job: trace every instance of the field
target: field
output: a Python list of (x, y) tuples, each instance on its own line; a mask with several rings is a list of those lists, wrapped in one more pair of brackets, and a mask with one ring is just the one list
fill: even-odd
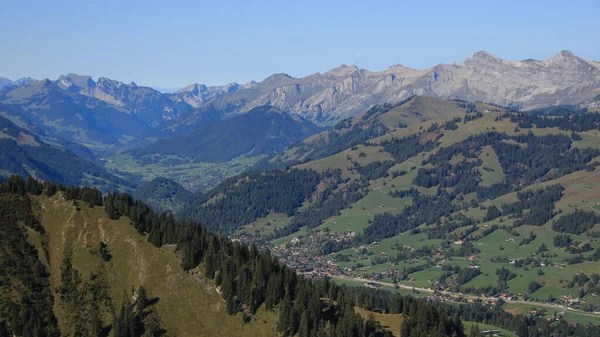
[[(378, 120), (388, 127), (394, 127), (399, 123), (403, 123), (409, 125), (418, 124), (426, 120), (437, 120), (454, 116), (460, 116), (465, 113), (465, 109), (458, 106), (458, 102), (440, 100), (435, 98), (423, 96), (417, 96), (405, 104), (401, 105), (378, 117)], [(478, 109), (483, 110), (495, 108), (485, 104), (475, 103)]]
[[(479, 327), (480, 331), (489, 330), (500, 330), (500, 335), (498, 336), (505, 337), (516, 337), (518, 336), (514, 333), (510, 331), (503, 329), (490, 325), (481, 323), (477, 323), (465, 321), (463, 321), (463, 323), (464, 329), (467, 334), (470, 332), (471, 326), (476, 325)], [(473, 336), (468, 336), (471, 337)]]
[[(547, 308), (534, 305), (530, 305), (514, 304), (511, 303), (504, 306), (505, 310), (514, 314), (529, 314), (534, 310), (538, 311), (543, 309), (545, 313), (543, 317), (549, 318), (553, 317), (553, 316), (556, 311), (557, 315), (565, 309), (561, 307), (556, 307), (556, 309)], [(600, 316), (581, 312), (577, 311), (567, 310), (565, 315), (565, 319), (570, 322), (584, 324), (593, 324), (597, 325), (600, 324)]]
[(273, 233), (277, 229), (282, 227), (288, 224), (293, 218), (281, 213), (271, 213), (265, 217), (260, 218), (248, 225), (243, 227), (239, 232), (249, 234), (268, 235)]
[(482, 152), (479, 157), (483, 162), (482, 166), (479, 167), (482, 177), (481, 186), (490, 186), (496, 183), (500, 182), (504, 179), (504, 175), (503, 170), (498, 160), (498, 158), (495, 152), (491, 146), (485, 146), (482, 150)]
[(388, 152), (383, 152), (381, 146), (370, 146), (358, 145), (355, 150), (349, 149), (343, 151), (337, 154), (325, 158), (312, 161), (294, 166), (294, 168), (303, 169), (311, 169), (320, 172), (330, 169), (340, 169), (346, 177), (357, 178), (359, 177), (358, 173), (348, 170), (353, 166), (353, 162), (363, 165), (376, 161), (384, 161), (392, 159)]
[(353, 232), (361, 233), (363, 229), (369, 225), (369, 221), (373, 218), (375, 214), (386, 212), (399, 212), (404, 208), (406, 204), (411, 202), (411, 198), (403, 198), (401, 199), (389, 197), (386, 193), (378, 189), (373, 189), (366, 196), (346, 209), (342, 210), (342, 214), (328, 219), (318, 228), (329, 231), (336, 232), (355, 231)]
[(404, 319), (404, 315), (400, 314), (385, 314), (369, 311), (355, 306), (355, 311), (361, 315), (365, 319), (373, 318), (380, 323), (383, 328), (392, 332), (395, 337), (401, 337), (400, 331), (401, 332), (400, 328)]

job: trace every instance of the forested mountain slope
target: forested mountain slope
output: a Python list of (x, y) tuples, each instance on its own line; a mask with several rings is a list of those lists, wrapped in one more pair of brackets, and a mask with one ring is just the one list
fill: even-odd
[[(586, 113), (559, 117), (510, 112), (496, 107), (454, 101), (446, 103), (446, 108), (460, 108), (453, 117), (386, 129), (380, 135), (348, 138), (347, 148), (334, 141), (332, 153), (327, 153), (328, 140), (344, 137), (357, 123), (358, 133), (372, 125), (368, 115), (341, 123), (333, 130), (314, 136), (271, 159), (272, 163), (289, 159), (301, 163), (278, 171), (252, 172), (228, 180), (182, 211), (181, 216), (200, 220), (208, 227), (244, 241), (258, 242), (268, 247), (287, 264), (309, 275), (328, 275), (357, 282), (366, 278), (387, 285), (420, 289), (437, 297), (468, 295), (465, 301), (484, 295), (484, 299), (493, 302), (500, 296), (504, 297), (507, 311), (524, 312), (533, 306), (541, 310), (538, 316), (554, 319), (561, 316), (570, 321), (600, 323), (600, 316), (593, 313), (600, 305), (596, 296), (600, 292), (597, 269), (600, 265), (600, 246), (597, 240), (600, 221), (600, 196), (596, 166), (600, 157), (600, 114)], [(394, 126), (402, 114), (392, 108), (370, 116)], [(323, 137), (319, 147), (310, 145), (317, 137)], [(573, 309), (567, 313), (560, 307), (566, 304)], [(302, 158), (301, 148), (309, 156)]]
[[(20, 307), (21, 314), (28, 312), (35, 316), (30, 318), (10, 318), (17, 312), (0, 316), (0, 332), (7, 328), (20, 336), (70, 336), (76, 334), (87, 336), (205, 336), (227, 335), (232, 336), (272, 336), (277, 316), (259, 309), (252, 324), (243, 324), (240, 314), (228, 316), (225, 304), (212, 282), (199, 271), (187, 272), (182, 269), (180, 257), (172, 247), (156, 248), (132, 227), (127, 217), (110, 220), (102, 206), (102, 196), (82, 193), (101, 205), (92, 207), (86, 202), (72, 199), (69, 193), (60, 192), (47, 198), (46, 191), (42, 195), (29, 197), (2, 193), (2, 231), (12, 230), (12, 236), (2, 236), (2, 252), (11, 245), (20, 244), (25, 248), (17, 248), (27, 255), (14, 255), (16, 265), (24, 263), (26, 258), (34, 262), (27, 263), (37, 274), (36, 283), (26, 286), (41, 293), (44, 297), (34, 293), (35, 298), (14, 303)], [(3, 269), (13, 281), (12, 289), (23, 289), (23, 296), (30, 296), (14, 277), (18, 274), (10, 269)], [(20, 334), (15, 329), (17, 321), (32, 332)], [(7, 211), (14, 212), (23, 219), (6, 218)], [(1, 296), (2, 308), (12, 309), (6, 306), (8, 298)], [(10, 289), (10, 282), (0, 284), (3, 290)], [(18, 224), (21, 219), (26, 224), (31, 223), (32, 229)], [(35, 301), (36, 305), (28, 308), (28, 301)], [(3, 255), (2, 262), (11, 264)], [(14, 208), (22, 204), (20, 209)]]
[(201, 198), (201, 194), (196, 194), (187, 190), (175, 181), (165, 178), (160, 177), (154, 179), (151, 181), (144, 184), (135, 190), (133, 197), (139, 200), (142, 200), (158, 211), (170, 211), (176, 213), (190, 203), (192, 203), (197, 199)]
[(104, 168), (72, 153), (46, 143), (35, 134), (28, 130), (17, 126), (6, 118), (0, 116), (0, 176), (7, 177), (12, 174), (17, 174), (25, 177), (29, 175), (42, 179), (55, 181), (60, 183), (72, 185), (91, 185), (99, 187), (105, 190), (122, 188), (127, 190), (133, 187), (132, 183), (107, 172)]
[[(374, 289), (337, 286), (328, 279), (311, 280), (280, 264), (269, 252), (215, 235), (194, 222), (174, 220), (170, 214), (158, 214), (125, 194), (109, 194), (103, 199), (99, 190), (59, 186), (14, 176), (0, 186), (1, 229), (0, 244), (9, 273), (0, 278), (0, 310), (0, 331), (3, 335), (50, 336), (81, 334), (88, 336), (204, 336), (222, 335), (269, 336), (278, 333), (284, 336), (392, 336), (374, 317), (391, 324), (385, 316), (390, 315), (399, 319), (400, 329), (393, 329), (402, 336), (467, 336), (460, 319), (499, 326), (516, 332), (519, 336), (546, 336), (555, 331), (571, 336), (594, 336), (598, 327), (566, 324), (564, 320), (553, 323), (538, 318), (507, 314), (497, 306), (479, 303), (456, 305), (441, 304)], [(385, 313), (363, 319), (366, 310), (380, 310)]]

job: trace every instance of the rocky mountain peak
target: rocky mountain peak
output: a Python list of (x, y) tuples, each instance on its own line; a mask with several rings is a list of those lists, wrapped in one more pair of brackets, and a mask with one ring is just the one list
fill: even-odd
[(67, 74), (69, 75), (62, 75), (58, 78), (57, 83), (62, 89), (70, 88), (74, 86), (78, 88), (85, 89), (92, 87), (96, 84), (90, 76), (86, 75), (80, 75), (72, 73)]
[(325, 73), (325, 75), (336, 76), (348, 76), (353, 73), (359, 71), (359, 68), (355, 65), (348, 65), (344, 64), (340, 66), (329, 71)]
[(274, 74), (268, 77), (263, 81), (260, 83), (263, 85), (268, 85), (266, 86), (275, 85), (279, 85), (283, 84), (289, 80), (294, 78), (285, 73), (277, 73), (279, 74)]
[(497, 57), (486, 51), (482, 50), (476, 52), (471, 56), (465, 60), (466, 65), (467, 64), (472, 63), (484, 63), (488, 64), (493, 63), (499, 63), (504, 62), (503, 60)]
[(123, 82), (115, 80), (110, 79), (106, 77), (100, 77), (97, 82), (98, 87), (99, 86), (106, 87), (110, 87), (119, 88), (126, 85)]
[(485, 51), (478, 51), (461, 63), (441, 64), (420, 71), (400, 65), (393, 66), (381, 72), (372, 72), (353, 65), (342, 65), (321, 75), (315, 74), (300, 78), (293, 78), (284, 74), (275, 74), (257, 85), (261, 90), (240, 90), (234, 95), (222, 94), (215, 103), (221, 108), (226, 107), (231, 110), (225, 113), (244, 113), (257, 106), (264, 105), (274, 105), (284, 111), (299, 115), (313, 121), (329, 120), (353, 116), (367, 109), (372, 105), (397, 102), (413, 95), (426, 95), (446, 99), (459, 99), (488, 102), (500, 105), (521, 105), (525, 110), (553, 105), (559, 100), (562, 104), (577, 104), (596, 95), (600, 90), (600, 68), (597, 63), (579, 58), (569, 51), (562, 51), (548, 61), (532, 60), (514, 61), (504, 60)]
[(579, 63), (583, 61), (582, 59), (578, 57), (572, 52), (568, 50), (563, 50), (546, 61), (550, 64), (566, 64)]

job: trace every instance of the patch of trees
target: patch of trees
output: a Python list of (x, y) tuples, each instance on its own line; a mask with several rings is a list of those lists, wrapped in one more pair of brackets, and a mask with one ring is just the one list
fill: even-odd
[(473, 169), (483, 164), (479, 158), (473, 161), (462, 161), (453, 165), (448, 162), (441, 163), (433, 168), (429, 169), (422, 168), (418, 170), (417, 176), (413, 179), (413, 184), (424, 187), (438, 186), (441, 188), (454, 188), (454, 193), (457, 194), (461, 193), (468, 194), (476, 191), (481, 180), (481, 174), (479, 170)]
[(565, 234), (559, 234), (553, 238), (553, 245), (556, 247), (568, 247), (572, 245), (573, 241), (571, 237), (569, 235)]
[(466, 123), (480, 118), (484, 116), (483, 115), (481, 112), (475, 111), (477, 112), (466, 114), (464, 118), (463, 123)]
[(393, 138), (380, 143), (384, 151), (390, 153), (397, 163), (401, 163), (422, 152), (430, 151), (439, 144), (437, 140), (423, 139), (421, 134), (415, 134), (401, 138)]
[(412, 194), (413, 200), (412, 204), (405, 207), (401, 214), (389, 214), (391, 213), (376, 214), (370, 226), (365, 228), (363, 234), (359, 239), (363, 242), (367, 243), (394, 236), (398, 234), (412, 229), (424, 224), (434, 224), (438, 222), (440, 218), (448, 216), (461, 209), (460, 205), (452, 203), (452, 198), (449, 193), (444, 190), (439, 190), (438, 194), (434, 196), (424, 195), (414, 190)]
[(522, 239), (519, 244), (520, 246), (523, 245), (527, 245), (529, 244), (536, 239), (536, 236), (531, 230), (528, 236), (528, 237)]
[(484, 216), (484, 220), (485, 222), (493, 220), (501, 216), (502, 215), (500, 211), (496, 206), (492, 205), (491, 205), (487, 208), (486, 215)]
[(563, 233), (569, 233), (577, 235), (581, 234), (593, 228), (595, 224), (600, 222), (600, 216), (596, 213), (592, 211), (586, 211), (577, 209), (576, 211), (562, 216), (553, 222), (552, 226), (553, 230)]
[(441, 268), (443, 272), (439, 279), (439, 283), (443, 284), (456, 291), (460, 290), (460, 286), (470, 281), (482, 273), (478, 268), (473, 268), (467, 267), (463, 268), (457, 265), (455, 266), (445, 265)]
[(98, 252), (102, 259), (107, 262), (111, 260), (112, 259), (112, 255), (110, 253), (108, 249), (108, 246), (102, 240), (99, 244)]
[[(235, 179), (229, 179), (206, 197), (202, 200), (208, 201), (200, 205), (193, 205), (188, 207), (181, 212), (181, 217), (197, 220), (212, 231), (218, 231), (222, 233), (227, 233), (267, 215), (271, 212), (284, 213), (290, 216), (295, 214), (297, 208), (301, 206), (303, 202), (311, 196), (320, 181), (341, 176), (339, 171), (332, 172), (330, 171), (320, 174), (312, 170), (294, 170), (286, 171), (250, 172)], [(214, 194), (222, 191), (220, 196)], [(211, 197), (215, 198), (209, 201)]]
[(569, 247), (568, 250), (570, 254), (580, 254), (588, 252), (593, 250), (593, 249), (590, 244), (591, 243), (586, 243), (582, 245), (577, 247)]
[(459, 101), (457, 104), (457, 107), (465, 109), (468, 112), (466, 113), (471, 113), (476, 111), (476, 104), (472, 103), (474, 102)]
[(461, 117), (457, 117), (453, 119), (446, 122), (442, 124), (442, 127), (443, 129), (452, 131), (458, 129), (458, 127), (457, 123), (461, 121)]
[(134, 337), (151, 336), (156, 337), (165, 335), (166, 331), (160, 327), (160, 319), (150, 305), (153, 300), (148, 298), (145, 288), (140, 287), (135, 294), (135, 301), (132, 303), (129, 295), (125, 292), (123, 298), (123, 302), (118, 314), (114, 316), (112, 324), (113, 337)]
[(502, 267), (502, 268), (496, 270), (496, 274), (498, 277), (498, 287), (499, 289), (504, 290), (508, 289), (508, 281), (514, 279), (517, 275), (513, 272), (506, 268)]
[(353, 169), (357, 172), (363, 177), (369, 180), (375, 180), (389, 176), (388, 170), (396, 163), (392, 160), (388, 160), (386, 161), (379, 161), (371, 162), (366, 165), (361, 165), (357, 162), (354, 162)]
[[(346, 181), (346, 186), (338, 190), (340, 181), (335, 182), (330, 184), (319, 197), (306, 209), (296, 214), (291, 223), (276, 230), (274, 234), (268, 237), (268, 240), (273, 240), (277, 238), (284, 237), (296, 232), (303, 227), (310, 229), (318, 227), (325, 220), (333, 216), (339, 215), (341, 210), (358, 201), (364, 197), (368, 192), (368, 180), (363, 179), (355, 181)], [(333, 247), (334, 243), (330, 243), (328, 247), (323, 247), (324, 251), (335, 248)]]
[(565, 111), (567, 114), (563, 116), (550, 118), (545, 116), (524, 113), (512, 114), (507, 114), (502, 117), (508, 117), (514, 123), (518, 123), (519, 127), (524, 128), (530, 128), (534, 125), (538, 128), (558, 128), (567, 131), (580, 132), (600, 129), (600, 113), (586, 113), (583, 111)]
[(542, 285), (534, 281), (533, 281), (529, 283), (527, 290), (530, 295), (542, 287)]
[(453, 221), (446, 221), (434, 227), (429, 227), (424, 230), (427, 234), (428, 239), (444, 239), (449, 236), (449, 234), (461, 228), (465, 228), (461, 231), (458, 231), (455, 236), (457, 240), (465, 237), (477, 230), (478, 228), (475, 224), (475, 219), (459, 214), (456, 218), (455, 216)]

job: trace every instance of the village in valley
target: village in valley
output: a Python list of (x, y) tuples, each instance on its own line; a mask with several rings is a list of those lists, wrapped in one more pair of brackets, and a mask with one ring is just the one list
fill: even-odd
[[(323, 246), (326, 242), (345, 243), (357, 234), (349, 231), (339, 233), (331, 232), (315, 231), (292, 239), (282, 244), (269, 247), (270, 251), (283, 263), (309, 278), (319, 278), (328, 277), (340, 281), (377, 289), (384, 289), (408, 293), (414, 296), (425, 297), (432, 301), (460, 303), (479, 302), (487, 303), (491, 306), (507, 303), (528, 304), (530, 314), (545, 317), (549, 320), (558, 320), (570, 310), (582, 310), (587, 301), (576, 296), (564, 295), (549, 301), (538, 301), (525, 293), (504, 291), (491, 294), (462, 293), (433, 277), (429, 277), (425, 280), (417, 280), (405, 265), (422, 265), (441, 270), (446, 265), (457, 263), (467, 264), (467, 268), (479, 270), (483, 261), (476, 255), (465, 257), (445, 257), (438, 252), (431, 256), (426, 256), (410, 261), (392, 262), (387, 248), (382, 248), (382, 242), (377, 242), (350, 249), (356, 252), (356, 259), (373, 265), (357, 263), (353, 265), (348, 264), (349, 259), (342, 253), (320, 254)], [(562, 263), (554, 264), (539, 262), (539, 267), (566, 268)], [(244, 242), (253, 241), (250, 237), (241, 235), (235, 239)], [(522, 263), (521, 259), (511, 259), (507, 262), (512, 265)], [(401, 248), (414, 251), (413, 247), (407, 244)], [(600, 315), (600, 312), (593, 311), (589, 313)], [(510, 237), (506, 242), (515, 242)], [(463, 242), (455, 242), (458, 246)]]

